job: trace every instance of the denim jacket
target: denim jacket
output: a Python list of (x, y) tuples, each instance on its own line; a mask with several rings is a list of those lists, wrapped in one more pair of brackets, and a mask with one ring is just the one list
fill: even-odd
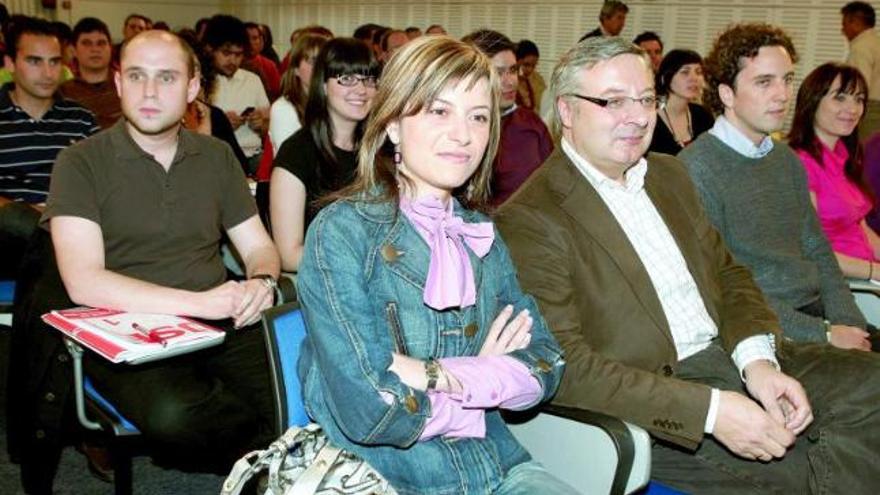
[[(309, 228), (298, 278), (298, 288), (308, 328), (299, 367), (308, 414), (324, 428), (332, 443), (360, 455), (384, 476), (400, 494), (487, 494), (498, 486), (509, 469), (531, 458), (508, 430), (497, 410), (486, 411), (486, 438), (435, 438), (422, 442), (417, 441), (432, 410), (426, 393), (406, 387), (389, 368), (394, 348), (393, 332), (400, 333), (408, 354), (419, 359), (477, 355), (494, 318), (509, 303), (517, 310), (528, 308), (534, 319), (529, 347), (509, 354), (526, 365), (543, 388), (542, 402), (551, 398), (560, 381), (564, 366), (559, 345), (552, 336), (533, 298), (521, 292), (507, 248), (498, 234), (488, 254), (481, 259), (469, 251), (477, 290), (476, 305), (465, 308), (436, 311), (422, 302), (430, 255), (429, 247), (397, 206), (387, 202), (339, 201), (323, 209)], [(467, 222), (488, 221), (484, 215), (465, 210), (456, 202), (455, 211)]]

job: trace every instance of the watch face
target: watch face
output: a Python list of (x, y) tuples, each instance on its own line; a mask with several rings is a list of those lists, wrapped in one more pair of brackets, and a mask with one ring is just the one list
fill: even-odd
[(251, 277), (253, 279), (260, 279), (266, 282), (267, 285), (271, 286), (271, 288), (275, 288), (277, 285), (277, 280), (272, 276), (268, 274), (258, 274)]

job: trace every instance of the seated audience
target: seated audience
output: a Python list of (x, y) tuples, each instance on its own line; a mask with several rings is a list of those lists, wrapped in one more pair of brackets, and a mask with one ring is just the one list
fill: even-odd
[(869, 2), (861, 1), (850, 1), (840, 9), (841, 19), (841, 32), (847, 40), (848, 44), (846, 63), (858, 69), (867, 81), (868, 93), (866, 97), (864, 115), (859, 126), (859, 133), (860, 139), (865, 139), (880, 129), (880, 36), (875, 29), (876, 17), (875, 9)]
[(704, 84), (702, 59), (695, 51), (675, 49), (669, 52), (663, 59), (655, 76), (655, 88), (660, 101), (659, 119), (653, 135), (649, 150), (675, 155), (700, 135), (712, 127), (714, 119), (711, 113), (699, 103), (702, 95)]
[(294, 271), (298, 269), (303, 252), (305, 233), (320, 208), (316, 199), (350, 184), (356, 173), (358, 148), (363, 132), (363, 122), (369, 113), (376, 88), (379, 66), (368, 47), (354, 38), (336, 38), (327, 42), (318, 54), (313, 69), (305, 111), (304, 126), (282, 143), (275, 159), (270, 182), (270, 214), (273, 238), (281, 256), (283, 271)]
[(789, 134), (789, 143), (803, 164), (811, 200), (816, 210), (822, 229), (827, 237), (844, 274), (849, 277), (867, 280), (880, 279), (880, 266), (877, 262), (880, 251), (880, 237), (867, 225), (866, 218), (872, 208), (872, 197), (864, 179), (863, 154), (859, 140), (858, 125), (864, 114), (867, 91), (866, 80), (856, 68), (846, 65), (827, 63), (818, 67), (804, 80), (799, 89), (792, 128)]
[(36, 18), (19, 17), (11, 27), (8, 39), (9, 55), (5, 56), (6, 67), (14, 80), (0, 88), (0, 157), (0, 196), (34, 205), (44, 204), (49, 188), (49, 179), (55, 158), (59, 151), (99, 130), (92, 113), (75, 102), (63, 98), (57, 90), (60, 84), (62, 64), (61, 44), (55, 31), (50, 23)]
[(274, 48), (274, 38), (270, 27), (266, 24), (258, 24), (262, 34), (263, 48), (260, 54), (270, 60), (275, 64), (276, 68), (280, 68), (280, 58)]
[[(51, 24), (61, 44), (62, 50), (62, 65), (73, 73), (75, 70), (76, 63), (75, 56), (75, 49), (73, 41), (73, 32), (69, 25), (61, 21), (53, 21)], [(67, 82), (66, 78), (63, 82)]]
[(277, 65), (273, 61), (262, 55), (265, 45), (262, 29), (259, 24), (250, 22), (245, 24), (249, 43), (245, 51), (245, 56), (242, 62), (241, 67), (254, 73), (259, 76), (267, 95), (270, 100), (276, 99), (280, 93), (280, 76)]
[(544, 123), (534, 111), (516, 104), (517, 89), (519, 78), (514, 44), (505, 36), (498, 32), (484, 29), (476, 31), (464, 37), (463, 41), (473, 44), (490, 58), (492, 64), (499, 76), (501, 86), (500, 101), (500, 109), (502, 117), (499, 147), (493, 166), (491, 190), (491, 204), (500, 205), (517, 190), (520, 186), (543, 162), (553, 150), (552, 139)]
[(539, 114), (543, 95), (546, 88), (546, 83), (540, 73), (536, 70), (540, 56), (538, 48), (532, 41), (523, 39), (516, 45), (516, 59), (519, 69), (519, 75), (517, 91), (516, 103)]
[(648, 55), (651, 61), (653, 70), (657, 72), (664, 57), (663, 54), (663, 44), (661, 39), (658, 34), (652, 31), (644, 31), (638, 35), (633, 39), (633, 43), (643, 49)]
[[(269, 184), (274, 159), (284, 141), (301, 127), (314, 60), (321, 47), (333, 36), (332, 32), (323, 26), (311, 25), (293, 31), (290, 37), (292, 48), (285, 56), (282, 65), (281, 95), (270, 108), (269, 130), (264, 139), (265, 150), (255, 176), (257, 183), (256, 196), (259, 209), (266, 225), (270, 225), (269, 212)], [(298, 61), (291, 68), (290, 63), (293, 52), (297, 54), (294, 58)]]
[[(225, 474), (239, 456), (271, 440), (273, 411), (265, 349), (260, 328), (261, 311), (272, 305), (280, 260), (260, 221), (244, 175), (228, 147), (216, 140), (179, 128), (187, 104), (196, 98), (200, 85), (189, 46), (175, 35), (161, 31), (145, 31), (122, 46), (120, 71), (116, 77), (125, 118), (112, 128), (61, 153), (53, 174), (51, 196), (41, 221), (51, 234), (60, 275), (72, 304), (129, 311), (187, 315), (206, 320), (226, 331), (226, 340), (217, 347), (140, 366), (115, 364), (86, 352), (83, 368), (97, 389), (139, 429), (151, 455), (164, 465)], [(229, 281), (218, 250), (224, 233), (245, 261), (247, 281)], [(163, 88), (153, 98), (145, 87), (159, 85)], [(57, 332), (40, 329), (48, 337), (60, 341)], [(156, 109), (150, 113), (142, 110), (147, 103)]]
[(382, 65), (386, 64), (393, 54), (409, 41), (410, 39), (404, 31), (395, 29), (393, 29), (386, 32), (383, 36), (380, 43), (381, 49), (381, 58), (378, 59)]
[(446, 30), (442, 25), (438, 24), (432, 24), (426, 29), (425, 34), (428, 35), (446, 35), (448, 34)]
[(373, 33), (382, 26), (372, 23), (367, 23), (357, 27), (353, 32), (352, 37), (372, 47)]
[(379, 61), (381, 61), (383, 57), (382, 40), (384, 36), (392, 30), (392, 28), (385, 26), (379, 26), (373, 33), (372, 39), (370, 45), (374, 54), (375, 58)]
[(268, 128), (269, 107), (270, 103), (259, 77), (253, 73), (241, 68), (245, 50), (249, 45), (248, 35), (244, 24), (237, 18), (226, 15), (216, 15), (210, 19), (204, 35), (203, 44), (211, 58), (216, 80), (213, 92), (207, 95), (210, 102), (225, 112), (235, 132), (236, 138), (248, 160), (248, 170), (250, 174), (256, 170), (261, 158), (263, 142), (261, 135)]
[[(712, 224), (719, 232), (735, 257), (749, 269), (778, 318), (785, 337), (797, 342), (829, 343), (840, 348), (870, 349), (864, 317), (856, 306), (810, 203), (803, 168), (789, 146), (768, 136), (782, 128), (787, 109), (792, 99), (791, 72), (796, 55), (794, 47), (786, 34), (776, 28), (748, 26), (733, 32), (717, 45), (705, 62), (710, 84), (705, 98), (720, 115), (712, 128), (678, 155), (686, 163)], [(763, 76), (772, 90), (749, 82)], [(836, 98), (827, 85), (815, 94)], [(816, 90), (815, 77), (803, 82)], [(820, 96), (812, 97), (814, 112)]]
[(76, 24), (73, 30), (73, 43), (77, 65), (77, 77), (61, 85), (60, 89), (61, 95), (76, 101), (90, 110), (95, 116), (101, 128), (105, 129), (111, 127), (121, 116), (120, 102), (112, 76), (113, 69), (111, 65), (112, 48), (109, 30), (104, 22), (94, 17), (85, 17)]
[(194, 26), (194, 30), (196, 34), (197, 39), (201, 42), (203, 39), (204, 33), (210, 20), (208, 17), (204, 17), (197, 20), (196, 24)]
[[(59, 151), (99, 130), (92, 113), (75, 102), (63, 98), (57, 90), (61, 77), (61, 46), (55, 31), (47, 21), (20, 16), (6, 32), (9, 52), (5, 57), (5, 65), (9, 69), (13, 80), (0, 88), (0, 205), (0, 249), (4, 255), (0, 259), (0, 279), (15, 279), (27, 250), (27, 244), (37, 226), (38, 220), (49, 189), (49, 179), (55, 159)], [(19, 434), (15, 430), (15, 422), (6, 425), (10, 436), (10, 451), (16, 450), (14, 437)]]
[(308, 330), (300, 363), (306, 406), (333, 443), (363, 458), (390, 482), (396, 493), (576, 494), (577, 490), (554, 478), (517, 443), (502, 419), (499, 409), (525, 409), (551, 398), (564, 369), (560, 351), (532, 299), (521, 291), (505, 247), (486, 214), (492, 154), (499, 137), (498, 77), (488, 59), (472, 46), (446, 37), (424, 37), (405, 45), (386, 67), (361, 147), (357, 181), (319, 214), (309, 232), (298, 283)]
[[(618, 37), (599, 37), (582, 42), (565, 53), (553, 73), (550, 89), (557, 102), (555, 122), (563, 134), (560, 148), (497, 213), (495, 219), (513, 257), (523, 289), (533, 294), (565, 353), (566, 370), (553, 403), (613, 415), (645, 428), (653, 436), (651, 478), (686, 493), (875, 493), (880, 486), (876, 473), (875, 453), (880, 452), (880, 359), (869, 353), (846, 351), (825, 345), (799, 345), (782, 338), (776, 317), (746, 269), (735, 261), (700, 206), (700, 200), (680, 160), (665, 154), (646, 153), (657, 116), (653, 71), (643, 50)], [(775, 98), (776, 91), (783, 92), (792, 67), (766, 66), (756, 46), (743, 46), (735, 91), (729, 86), (722, 98)], [(767, 70), (773, 91), (764, 90), (756, 76)], [(774, 56), (787, 58), (782, 48), (774, 47)], [(782, 121), (784, 111), (772, 115)]]
[(420, 37), (423, 34), (420, 28), (415, 26), (410, 26), (405, 29), (405, 31), (407, 35), (410, 40)]
[(321, 34), (304, 33), (297, 37), (290, 54), (290, 64), (282, 79), (282, 95), (271, 105), (270, 114), (269, 135), (275, 156), (285, 140), (302, 127), (304, 112), (308, 96), (308, 91), (315, 60), (320, 50), (330, 38)]
[(152, 23), (151, 19), (141, 14), (135, 13), (131, 13), (125, 19), (123, 25), (123, 40), (119, 43), (113, 46), (113, 62), (115, 66), (119, 66), (119, 51), (122, 45), (141, 32), (147, 30), (151, 29)]
[(279, 70), (282, 76), (286, 73), (290, 63), (291, 51), (299, 36), (307, 34), (314, 34), (323, 36), (327, 38), (334, 38), (333, 32), (323, 26), (317, 25), (311, 25), (293, 31), (290, 36), (290, 43), (291, 49), (286, 53), (284, 58), (281, 62)]
[(196, 55), (195, 66), (200, 82), (200, 88), (196, 99), (188, 103), (182, 124), (185, 129), (201, 134), (215, 137), (223, 141), (230, 146), (236, 159), (247, 173), (248, 160), (238, 143), (234, 131), (229, 120), (223, 111), (209, 102), (206, 96), (212, 93), (216, 80), (216, 73), (209, 55), (202, 48), (193, 31), (182, 31), (177, 34), (183, 41), (187, 42), (190, 48)]

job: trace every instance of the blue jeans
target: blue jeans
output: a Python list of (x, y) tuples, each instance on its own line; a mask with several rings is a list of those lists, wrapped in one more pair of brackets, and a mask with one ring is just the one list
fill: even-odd
[(535, 461), (529, 461), (517, 465), (508, 472), (499, 488), (495, 491), (494, 495), (532, 495), (536, 494), (555, 495), (580, 495), (581, 492), (551, 474), (539, 463)]

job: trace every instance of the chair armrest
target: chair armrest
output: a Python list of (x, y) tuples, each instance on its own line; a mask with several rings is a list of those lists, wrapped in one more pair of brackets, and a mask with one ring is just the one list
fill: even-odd
[(617, 418), (593, 411), (557, 406), (549, 406), (544, 408), (540, 414), (524, 413), (505, 414), (512, 432), (537, 461), (541, 462), (551, 473), (585, 493), (599, 493), (622, 494), (631, 493), (643, 487), (649, 482), (651, 459), (651, 440), (646, 431)]
[(867, 321), (867, 322), (876, 327), (880, 327), (880, 286), (868, 281), (855, 279), (847, 279), (849, 286), (857, 305)]
[(858, 293), (872, 294), (880, 298), (880, 286), (872, 282), (860, 279), (846, 278), (851, 292)]
[(103, 430), (101, 424), (90, 420), (86, 414), (85, 407), (84, 384), (82, 365), (83, 348), (77, 343), (69, 338), (64, 338), (64, 342), (68, 352), (72, 358), (74, 383), (75, 401), (76, 411), (79, 422), (85, 428), (91, 430)]
[(276, 305), (279, 305), (296, 301), (298, 300), (295, 282), (296, 278), (296, 273), (281, 272), (277, 282), (276, 293)]

